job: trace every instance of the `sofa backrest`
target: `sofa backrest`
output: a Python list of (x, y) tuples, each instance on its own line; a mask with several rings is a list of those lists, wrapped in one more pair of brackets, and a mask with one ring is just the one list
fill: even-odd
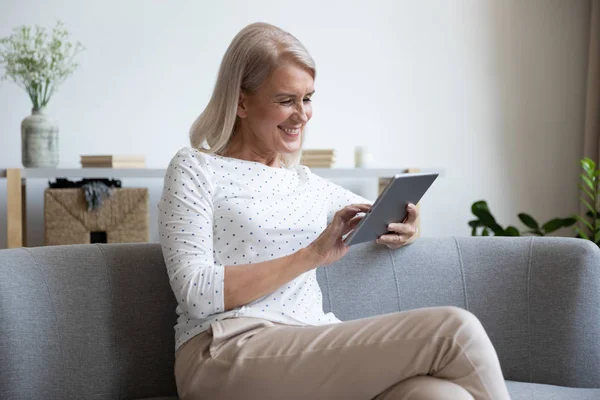
[(173, 396), (177, 394), (173, 375), (174, 351), (175, 299), (170, 288), (159, 244), (113, 244), (109, 245), (76, 245), (0, 250), (0, 399), (111, 399)]
[[(506, 379), (579, 387), (599, 387), (600, 355), (598, 336), (600, 329), (600, 250), (588, 241), (570, 238), (449, 238), (422, 238), (410, 246), (392, 252), (372, 243), (358, 244), (339, 262), (317, 270), (317, 279), (323, 292), (323, 308), (346, 320), (429, 306), (452, 305), (467, 309), (479, 317), (497, 351)], [(174, 334), (176, 301), (170, 287), (159, 243), (148, 244), (77, 245), (0, 250), (0, 399), (136, 399), (177, 395), (174, 378)]]

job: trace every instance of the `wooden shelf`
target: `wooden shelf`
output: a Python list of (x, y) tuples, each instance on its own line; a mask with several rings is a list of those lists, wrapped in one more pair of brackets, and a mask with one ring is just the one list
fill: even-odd
[[(163, 178), (166, 171), (165, 169), (150, 169), (146, 168), (128, 169), (98, 168), (73, 168), (69, 169), (53, 168), (25, 168), (20, 170), (21, 179), (30, 179), (69, 178)], [(403, 173), (411, 168), (383, 169), (357, 168), (312, 168), (312, 172), (324, 178), (333, 179), (369, 179), (383, 177), (391, 177), (399, 173)], [(440, 168), (421, 169), (421, 167), (420, 172), (438, 172), (442, 178), (444, 171)], [(0, 169), (0, 179), (7, 176), (7, 169)]]
[[(26, 180), (31, 179), (72, 178), (100, 178), (121, 179), (125, 178), (140, 179), (149, 179), (164, 178), (166, 169), (150, 169), (146, 168), (126, 169), (100, 168), (73, 168), (69, 169), (53, 168), (14, 168), (12, 169), (0, 169), (0, 178), (7, 178), (7, 247), (11, 248), (25, 246), (26, 230)], [(381, 178), (390, 178), (397, 174), (418, 172), (423, 173), (438, 172), (440, 177), (444, 176), (444, 170), (440, 168), (419, 169), (411, 168), (402, 168), (375, 169), (367, 168), (318, 168), (310, 169), (313, 173), (327, 179), (350, 179), (354, 180), (367, 179), (378, 179), (381, 184)]]

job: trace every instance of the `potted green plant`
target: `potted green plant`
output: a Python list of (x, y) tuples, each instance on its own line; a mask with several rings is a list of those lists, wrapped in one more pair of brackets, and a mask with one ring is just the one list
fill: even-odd
[(578, 184), (583, 194), (580, 198), (582, 204), (586, 207), (587, 211), (584, 217), (578, 215), (574, 217), (582, 224), (583, 230), (577, 226), (575, 229), (579, 237), (593, 241), (596, 245), (600, 246), (600, 211), (598, 211), (600, 199), (600, 169), (596, 169), (596, 163), (591, 159), (587, 157), (580, 161), (580, 163), (584, 171), (580, 176), (582, 183)]
[(81, 43), (69, 43), (68, 38), (69, 34), (63, 27), (63, 23), (58, 21), (50, 37), (46, 28), (36, 25), (35, 30), (27, 26), (15, 27), (11, 36), (0, 39), (0, 63), (5, 69), (2, 80), (10, 79), (26, 91), (32, 103), (32, 114), (24, 119), (21, 124), (22, 162), (25, 167), (56, 167), (59, 161), (58, 152), (58, 123), (46, 113), (46, 107), (49, 101), (56, 92), (61, 83), (74, 72), (78, 65), (74, 60), (75, 56), (84, 49)]
[[(579, 162), (584, 171), (580, 176), (581, 180), (579, 187), (584, 194), (579, 198), (587, 210), (585, 216), (574, 215), (566, 218), (553, 218), (541, 226), (533, 217), (525, 213), (518, 214), (519, 220), (531, 230), (522, 233), (544, 236), (558, 229), (574, 225), (580, 221), (581, 227), (575, 226), (576, 237), (592, 241), (600, 247), (600, 169), (596, 169), (596, 163), (587, 157)], [(469, 225), (472, 229), (472, 236), (477, 236), (480, 230), (482, 236), (490, 236), (493, 232), (493, 236), (521, 236), (521, 232), (515, 226), (502, 227), (492, 215), (486, 202), (481, 200), (474, 203), (471, 208), (477, 219), (469, 221)]]
[(520, 232), (518, 228), (513, 226), (509, 226), (505, 228), (498, 224), (490, 211), (486, 201), (481, 200), (474, 203), (471, 208), (472, 213), (478, 218), (469, 222), (469, 225), (472, 229), (472, 236), (477, 236), (478, 231), (481, 230), (481, 236), (489, 236), (493, 233), (494, 236), (522, 236), (522, 233), (540, 236), (544, 236), (563, 227), (568, 227), (573, 225), (577, 222), (574, 217), (560, 218), (554, 218), (541, 225), (529, 214), (523, 213), (518, 214), (519, 220), (531, 230)]

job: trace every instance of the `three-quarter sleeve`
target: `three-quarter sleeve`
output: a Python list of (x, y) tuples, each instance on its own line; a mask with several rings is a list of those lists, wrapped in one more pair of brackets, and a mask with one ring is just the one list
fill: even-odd
[(173, 157), (166, 172), (162, 196), (158, 205), (158, 215), (160, 241), (171, 287), (176, 297), (179, 307), (188, 318), (203, 319), (209, 315), (224, 312), (224, 265), (215, 262), (213, 250), (213, 204), (212, 199), (214, 192), (208, 172), (206, 162), (198, 152), (181, 152)]

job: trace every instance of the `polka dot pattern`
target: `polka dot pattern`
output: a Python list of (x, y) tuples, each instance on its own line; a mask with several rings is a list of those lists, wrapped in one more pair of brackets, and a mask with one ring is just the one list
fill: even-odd
[(322, 294), (316, 278), (316, 269), (308, 271), (269, 294), (236, 309), (224, 311), (224, 266), (257, 263), (289, 255), (309, 245), (323, 230), (338, 210), (351, 203), (368, 203), (372, 202), (314, 174), (305, 166), (274, 168), (255, 162), (204, 153), (186, 146), (173, 157), (166, 171), (162, 196), (158, 204), (159, 237), (171, 287), (176, 297), (178, 319), (175, 327), (176, 349), (196, 334), (208, 329), (212, 322), (236, 316), (252, 316), (294, 325), (317, 325), (340, 322), (333, 313), (324, 313), (322, 309)]

